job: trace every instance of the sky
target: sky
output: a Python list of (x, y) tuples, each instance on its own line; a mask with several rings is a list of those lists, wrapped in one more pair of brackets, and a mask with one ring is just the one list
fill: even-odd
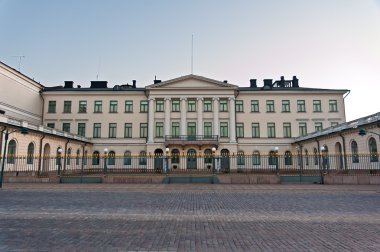
[(193, 73), (202, 76), (242, 86), (249, 86), (249, 79), (257, 79), (260, 87), (264, 78), (278, 80), (282, 75), (288, 80), (297, 75), (301, 87), (348, 89), (352, 92), (345, 98), (347, 122), (380, 111), (379, 93), (380, 89), (380, 0), (320, 0), (316, 1), (294, 0), (191, 0), (64, 0), (0, 0), (0, 60), (46, 86), (63, 85), (64, 81), (71, 80), (85, 88), (94, 80), (107, 80), (110, 86), (131, 83), (135, 79), (139, 88), (153, 83), (154, 78), (165, 80), (191, 74), (192, 37), (193, 35)]

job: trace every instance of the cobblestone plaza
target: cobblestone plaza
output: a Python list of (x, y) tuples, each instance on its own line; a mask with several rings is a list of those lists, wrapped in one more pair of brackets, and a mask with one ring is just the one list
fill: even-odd
[(114, 184), (110, 185), (68, 184), (5, 184), (0, 194), (0, 251), (380, 251), (380, 186), (280, 185), (130, 185)]

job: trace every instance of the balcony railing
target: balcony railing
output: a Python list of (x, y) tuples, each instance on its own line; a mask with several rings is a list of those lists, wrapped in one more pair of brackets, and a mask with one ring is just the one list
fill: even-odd
[(219, 142), (219, 138), (218, 135), (166, 135), (165, 138), (165, 144), (166, 146), (171, 145), (191, 145), (189, 144), (198, 145), (213, 145), (218, 146)]

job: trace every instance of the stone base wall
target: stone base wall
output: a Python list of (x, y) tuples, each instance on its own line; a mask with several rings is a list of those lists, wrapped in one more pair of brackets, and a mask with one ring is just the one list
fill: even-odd
[(333, 184), (335, 185), (340, 184), (349, 185), (347, 184), (356, 185), (380, 185), (380, 176), (344, 176), (330, 175), (326, 175), (324, 179), (324, 183), (327, 184)]

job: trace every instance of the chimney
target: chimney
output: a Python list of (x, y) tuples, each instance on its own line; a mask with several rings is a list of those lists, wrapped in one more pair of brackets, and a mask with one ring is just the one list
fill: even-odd
[(279, 84), (279, 87), (283, 87), (281, 88), (285, 87), (285, 81), (284, 76), (281, 76)]
[(105, 81), (91, 81), (91, 85), (90, 88), (107, 88), (107, 83), (109, 82)]
[(73, 86), (74, 82), (72, 81), (64, 81), (64, 88), (73, 88)]
[(225, 83), (228, 83), (228, 81), (226, 80), (222, 81)]
[(256, 88), (257, 86), (256, 79), (250, 79), (250, 88)]
[(133, 80), (133, 84), (132, 87), (135, 88), (136, 88), (136, 80)]
[(273, 79), (264, 79), (263, 82), (264, 82), (264, 86), (267, 86), (272, 87), (273, 85)]
[(293, 75), (292, 83), (292, 87), (297, 87), (298, 89), (299, 85), (298, 80), (295, 75), (294, 77)]
[(155, 79), (154, 82), (154, 84), (161, 83), (161, 80), (159, 80)]

